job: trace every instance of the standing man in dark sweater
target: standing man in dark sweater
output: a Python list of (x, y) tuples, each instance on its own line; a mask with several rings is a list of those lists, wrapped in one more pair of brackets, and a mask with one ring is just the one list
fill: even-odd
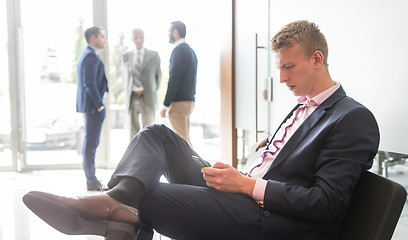
[(189, 119), (195, 105), (196, 80), (197, 72), (197, 58), (195, 53), (191, 47), (185, 42), (186, 28), (184, 23), (179, 21), (171, 22), (171, 26), (169, 30), (169, 42), (175, 44), (175, 47), (170, 57), (169, 78), (167, 91), (161, 112), (161, 117), (165, 117), (167, 112), (171, 124), (171, 128), (187, 142), (191, 146), (189, 135)]

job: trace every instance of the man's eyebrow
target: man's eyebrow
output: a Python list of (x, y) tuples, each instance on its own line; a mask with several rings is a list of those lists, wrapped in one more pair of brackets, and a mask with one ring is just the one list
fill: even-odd
[(288, 62), (290, 63), (276, 64), (276, 66), (278, 69), (288, 67), (288, 66), (292, 66), (295, 64)]

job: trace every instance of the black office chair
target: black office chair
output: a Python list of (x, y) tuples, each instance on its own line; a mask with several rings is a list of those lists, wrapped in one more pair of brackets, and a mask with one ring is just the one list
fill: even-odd
[(352, 198), (349, 210), (342, 224), (340, 240), (387, 240), (391, 239), (405, 203), (407, 193), (404, 187), (393, 181), (368, 171), (363, 173), (357, 185)]

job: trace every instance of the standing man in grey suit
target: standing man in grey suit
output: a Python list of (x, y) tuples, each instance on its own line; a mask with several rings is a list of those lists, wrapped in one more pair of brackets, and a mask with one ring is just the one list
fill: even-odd
[(83, 113), (85, 121), (85, 125), (84, 132), (85, 132), (84, 141), (82, 152), (83, 158), (83, 166), (87, 181), (87, 190), (93, 191), (101, 189), (101, 184), (95, 175), (95, 154), (98, 146), (103, 122), (106, 114), (103, 101), (105, 93), (108, 91), (108, 86), (104, 66), (97, 52), (99, 50), (103, 49), (106, 42), (104, 30), (99, 27), (90, 27), (85, 32), (85, 37), (88, 44), (87, 48), (80, 54), (77, 66), (77, 95), (76, 108), (77, 112)]
[(190, 116), (194, 109), (195, 102), (197, 67), (197, 58), (195, 52), (185, 41), (186, 27), (184, 23), (179, 21), (171, 22), (171, 26), (169, 30), (169, 42), (175, 44), (175, 47), (170, 57), (169, 78), (167, 91), (164, 102), (164, 106), (161, 112), (161, 117), (165, 117), (167, 110), (172, 130), (176, 132), (179, 135), (191, 146), (189, 135)]
[[(126, 85), (126, 106), (130, 115), (130, 140), (139, 132), (139, 130), (144, 127), (153, 124), (155, 117), (155, 112), (157, 105), (157, 94), (161, 80), (160, 58), (157, 52), (147, 49), (143, 46), (144, 42), (144, 30), (137, 28), (132, 31), (132, 40), (136, 47), (136, 49), (126, 52), (122, 55), (123, 74)], [(139, 117), (139, 116), (141, 116), (141, 123)]]

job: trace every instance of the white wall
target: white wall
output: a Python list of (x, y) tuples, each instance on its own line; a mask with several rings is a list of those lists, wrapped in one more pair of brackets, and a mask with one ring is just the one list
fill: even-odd
[[(408, 153), (408, 107), (406, 102), (408, 87), (408, 1), (398, 0), (381, 1), (365, 0), (356, 1), (352, 0), (335, 1), (315, 0), (303, 1), (305, 0), (277, 1), (271, 0), (271, 32), (272, 36), (284, 25), (295, 20), (305, 19), (317, 23), (326, 37), (329, 45), (329, 70), (334, 80), (340, 82), (349, 95), (370, 109), (374, 114), (379, 124), (381, 136), (380, 150)], [(296, 98), (279, 81), (279, 73), (275, 66), (275, 60), (272, 56), (271, 67), (272, 75), (274, 79), (274, 100), (271, 106), (272, 120), (271, 118), (272, 129), (276, 128), (282, 119), (296, 103)]]

